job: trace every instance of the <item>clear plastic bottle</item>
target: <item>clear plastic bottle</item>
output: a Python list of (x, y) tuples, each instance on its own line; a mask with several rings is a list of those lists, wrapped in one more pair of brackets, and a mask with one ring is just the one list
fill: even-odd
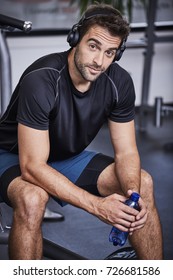
[[(120, 230), (113, 226), (109, 236), (109, 240), (111, 243), (112, 241), (114, 246), (118, 246), (116, 245), (122, 246), (124, 245), (127, 239), (129, 232), (125, 232)], [(125, 204), (137, 210), (139, 210), (138, 199), (139, 201), (140, 195), (138, 193), (134, 192), (133, 192), (129, 199), (128, 198), (125, 202)]]

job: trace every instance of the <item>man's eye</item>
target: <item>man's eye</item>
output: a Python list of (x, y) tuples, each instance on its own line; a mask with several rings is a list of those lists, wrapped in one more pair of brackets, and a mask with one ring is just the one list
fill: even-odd
[(111, 57), (115, 55), (115, 51), (107, 51), (106, 53), (108, 57)]
[(91, 50), (96, 50), (96, 45), (92, 44), (89, 45), (89, 46)]

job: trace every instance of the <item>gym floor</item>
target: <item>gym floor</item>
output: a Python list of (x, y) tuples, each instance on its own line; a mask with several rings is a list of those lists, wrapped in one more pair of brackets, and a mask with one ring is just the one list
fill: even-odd
[[(164, 259), (169, 260), (173, 260), (173, 244), (172, 240), (173, 232), (173, 189), (173, 150), (167, 149), (167, 144), (173, 142), (173, 116), (170, 114), (163, 119), (163, 124), (160, 128), (156, 128), (153, 124), (153, 113), (146, 114), (146, 129), (142, 132), (139, 128), (139, 118), (137, 112), (136, 117), (136, 129), (137, 143), (141, 159), (142, 168), (148, 171), (153, 177), (155, 185), (155, 198), (159, 213), (163, 231), (164, 247)], [(50, 240), (74, 252), (83, 256), (88, 259), (94, 260), (104, 259), (110, 254), (119, 248), (112, 245), (108, 240), (109, 233), (111, 229), (111, 226), (105, 224), (93, 216), (78, 208), (68, 205), (62, 208), (54, 200), (50, 199), (48, 205), (50, 209), (62, 213), (65, 217), (65, 221), (57, 222), (44, 221), (42, 227), (44, 236)], [(107, 125), (105, 124), (89, 147), (89, 149), (96, 150), (109, 155), (113, 155)], [(8, 223), (11, 223), (12, 212), (11, 208), (2, 203), (2, 207), (3, 213)], [(0, 245), (0, 259), (8, 259), (7, 246), (3, 245)], [(129, 242), (124, 246), (129, 246)]]

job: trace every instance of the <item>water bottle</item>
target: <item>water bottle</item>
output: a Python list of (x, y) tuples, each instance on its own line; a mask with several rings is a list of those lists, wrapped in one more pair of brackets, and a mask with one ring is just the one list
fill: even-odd
[[(112, 241), (114, 246), (118, 246), (116, 245), (122, 246), (124, 245), (127, 239), (129, 232), (125, 232), (118, 229), (114, 227), (113, 226), (109, 236), (109, 240), (111, 243)], [(125, 204), (137, 210), (139, 210), (138, 199), (139, 201), (140, 195), (138, 193), (134, 192), (133, 192), (129, 199), (128, 198), (125, 202)]]

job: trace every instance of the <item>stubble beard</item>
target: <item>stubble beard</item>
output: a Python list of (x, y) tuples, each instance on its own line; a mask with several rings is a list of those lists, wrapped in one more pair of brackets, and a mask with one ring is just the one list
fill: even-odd
[[(76, 46), (76, 50), (74, 54), (74, 61), (76, 68), (84, 80), (91, 82), (95, 81), (100, 75), (103, 71), (102, 69), (97, 75), (92, 75), (87, 72), (87, 67), (91, 65), (89, 64), (87, 64), (81, 63), (80, 58), (79, 52), (79, 48), (77, 47)], [(95, 65), (95, 66), (92, 67), (98, 68), (99, 67)]]

